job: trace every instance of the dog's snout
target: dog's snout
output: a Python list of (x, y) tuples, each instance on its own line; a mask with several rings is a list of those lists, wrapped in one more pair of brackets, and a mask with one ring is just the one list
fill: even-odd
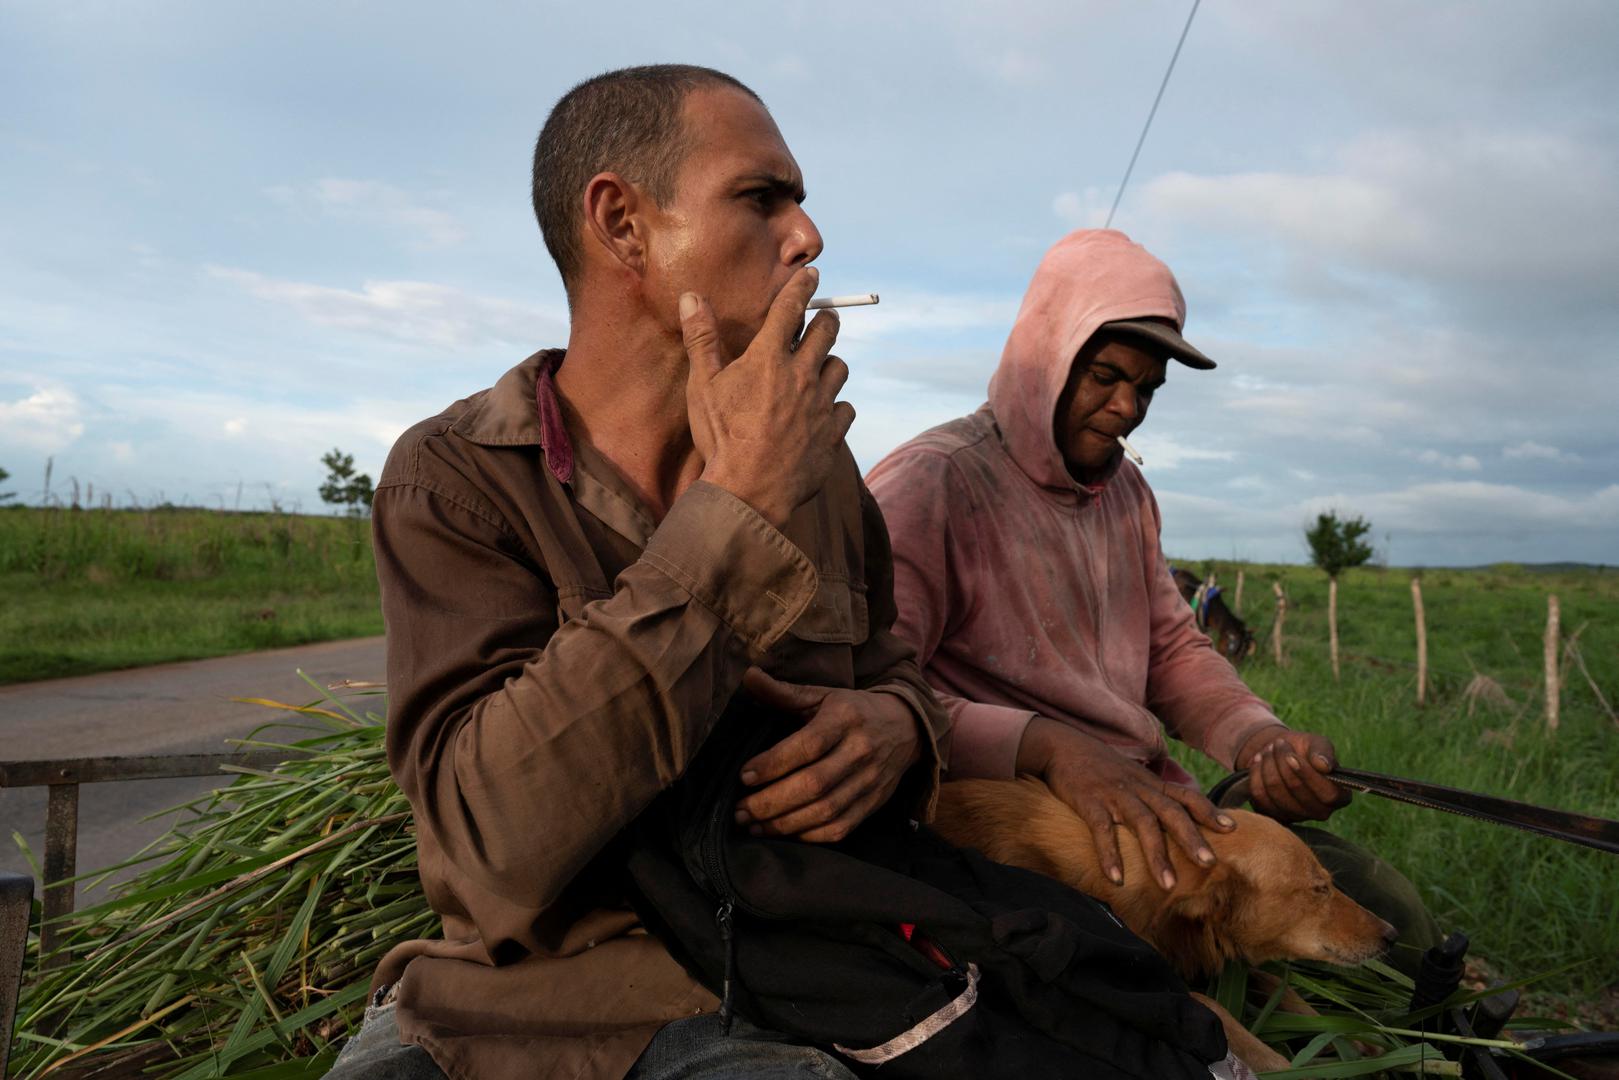
[(1380, 920), (1381, 924), (1381, 935), (1385, 950), (1391, 948), (1399, 938), (1399, 932), (1396, 927), (1386, 922)]

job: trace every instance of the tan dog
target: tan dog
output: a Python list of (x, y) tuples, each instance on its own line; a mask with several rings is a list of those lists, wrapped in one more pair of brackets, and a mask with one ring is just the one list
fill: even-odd
[[(1342, 965), (1360, 964), (1384, 952), (1397, 935), (1394, 928), (1334, 888), (1331, 877), (1304, 842), (1283, 825), (1265, 816), (1238, 810), (1225, 811), (1239, 824), (1233, 832), (1204, 834), (1218, 861), (1211, 868), (1200, 865), (1171, 842), (1168, 846), (1177, 883), (1165, 891), (1149, 874), (1133, 831), (1116, 826), (1125, 884), (1116, 887), (1101, 871), (1088, 825), (1040, 781), (1026, 778), (1016, 781), (964, 780), (943, 784), (934, 829), (957, 846), (974, 848), (997, 861), (1037, 871), (1108, 903), (1124, 924), (1164, 955), (1189, 981), (1217, 973), (1231, 960), (1257, 965), (1274, 960), (1308, 959)], [(1194, 994), (1220, 1016), (1233, 1051), (1252, 1067), (1264, 1071), (1288, 1064), (1209, 998)]]

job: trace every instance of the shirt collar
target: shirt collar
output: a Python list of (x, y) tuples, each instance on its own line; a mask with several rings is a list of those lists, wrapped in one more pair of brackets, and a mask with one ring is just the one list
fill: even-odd
[(474, 407), (468, 409), (454, 425), (454, 430), (469, 441), (482, 446), (539, 446), (553, 475), (562, 483), (571, 483), (575, 469), (574, 448), (566, 430), (553, 378), (566, 353), (563, 349), (538, 351), (505, 373)]
[(535, 383), (535, 402), (540, 442), (548, 468), (560, 483), (569, 484), (573, 479), (575, 462), (574, 449), (566, 428), (553, 377), (565, 354), (559, 351), (552, 353), (539, 367)]

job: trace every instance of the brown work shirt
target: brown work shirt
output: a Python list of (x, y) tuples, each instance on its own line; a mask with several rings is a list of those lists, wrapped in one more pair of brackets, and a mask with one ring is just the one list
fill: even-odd
[(782, 533), (724, 489), (698, 481), (656, 522), (614, 468), (587, 443), (567, 437), (550, 377), (563, 354), (542, 351), (505, 374), (498, 383), (408, 430), (396, 443), (377, 486), (373, 511), (377, 564), (387, 630), (388, 754), (392, 771), (415, 811), (421, 877), (429, 904), (443, 916), (444, 940), (403, 942), (383, 958), (373, 986), (396, 983), (401, 1039), (421, 1045), (453, 1080), (623, 1076), (661, 1025), (718, 1004), (643, 930), (627, 904), (607, 843), (685, 770), (751, 663), (786, 681), (893, 692), (918, 716), (924, 757), (914, 773), (924, 814), (936, 789), (947, 720), (891, 626), (895, 618), (888, 539), (880, 514), (847, 454), (818, 497), (798, 509)]

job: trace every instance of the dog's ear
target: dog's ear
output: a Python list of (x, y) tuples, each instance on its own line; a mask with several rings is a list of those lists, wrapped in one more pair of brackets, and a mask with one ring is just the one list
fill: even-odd
[(1222, 862), (1209, 869), (1199, 882), (1173, 895), (1166, 906), (1167, 917), (1157, 928), (1154, 943), (1189, 980), (1216, 974), (1228, 961), (1237, 957), (1241, 950), (1232, 933), (1231, 922), (1245, 882), (1236, 871)]
[(1239, 872), (1223, 861), (1208, 869), (1199, 886), (1176, 894), (1171, 901), (1170, 908), (1176, 916), (1195, 922), (1224, 926), (1229, 924), (1234, 913), (1244, 882)]

